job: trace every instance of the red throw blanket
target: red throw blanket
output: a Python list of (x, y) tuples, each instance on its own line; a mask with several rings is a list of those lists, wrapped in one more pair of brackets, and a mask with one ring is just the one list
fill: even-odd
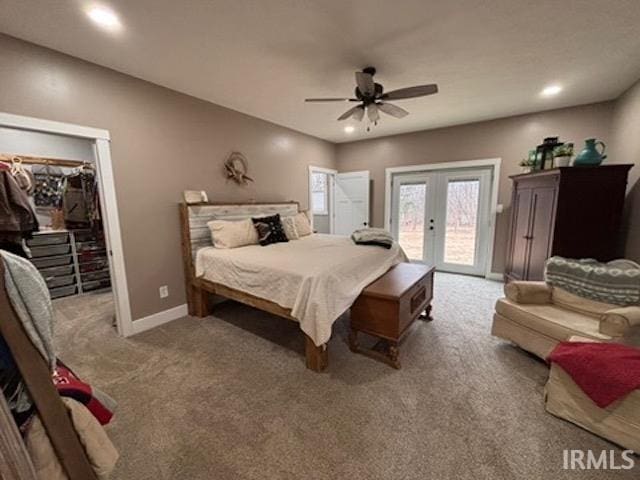
[(640, 388), (640, 349), (613, 343), (561, 342), (548, 357), (548, 361), (555, 363), (565, 371), (573, 380), (600, 408), (604, 408), (635, 390)]
[(109, 396), (87, 384), (81, 380), (67, 367), (58, 359), (53, 376), (53, 381), (59, 395), (72, 398), (81, 403), (91, 412), (101, 425), (105, 425), (109, 423), (113, 416), (115, 407), (115, 402)]

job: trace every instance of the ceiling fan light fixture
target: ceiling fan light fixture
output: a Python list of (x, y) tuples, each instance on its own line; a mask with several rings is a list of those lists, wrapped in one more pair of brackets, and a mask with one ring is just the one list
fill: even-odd
[(351, 125), (349, 125), (344, 127), (344, 132), (348, 134), (353, 133), (355, 131), (355, 127)]
[(377, 73), (374, 67), (368, 67), (355, 73), (356, 87), (354, 91), (355, 98), (307, 98), (304, 102), (341, 102), (346, 101), (360, 104), (349, 109), (337, 118), (338, 122), (353, 118), (358, 121), (362, 121), (366, 113), (370, 125), (366, 128), (368, 132), (371, 124), (376, 126), (380, 118), (379, 110), (385, 114), (397, 118), (402, 118), (408, 115), (408, 111), (395, 105), (386, 103), (387, 100), (401, 100), (427, 96), (439, 93), (437, 84), (420, 85), (398, 89), (385, 93), (384, 88), (381, 84), (375, 82), (373, 76)]

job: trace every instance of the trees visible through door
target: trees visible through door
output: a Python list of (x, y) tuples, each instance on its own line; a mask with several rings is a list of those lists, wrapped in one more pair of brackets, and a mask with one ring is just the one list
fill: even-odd
[(480, 184), (479, 180), (452, 180), (447, 183), (446, 224), (444, 258), (445, 263), (465, 265), (474, 265), (475, 261)]
[(425, 216), (426, 186), (425, 182), (420, 184), (401, 184), (399, 192), (399, 213), (398, 240), (408, 257), (413, 260), (422, 260), (424, 256), (424, 246), (425, 230), (424, 226)]

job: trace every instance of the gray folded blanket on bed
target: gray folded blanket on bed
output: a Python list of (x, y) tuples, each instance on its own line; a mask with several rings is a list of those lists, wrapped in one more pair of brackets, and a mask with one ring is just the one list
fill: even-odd
[(384, 229), (380, 228), (365, 228), (354, 231), (351, 236), (353, 242), (359, 245), (373, 245), (382, 247), (388, 249), (392, 247), (394, 240), (390, 233)]

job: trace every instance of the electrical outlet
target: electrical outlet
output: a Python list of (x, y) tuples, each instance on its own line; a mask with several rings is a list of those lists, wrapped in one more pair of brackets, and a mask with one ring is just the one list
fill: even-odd
[(166, 298), (170, 295), (169, 294), (168, 286), (164, 285), (159, 288), (159, 294), (160, 298)]

